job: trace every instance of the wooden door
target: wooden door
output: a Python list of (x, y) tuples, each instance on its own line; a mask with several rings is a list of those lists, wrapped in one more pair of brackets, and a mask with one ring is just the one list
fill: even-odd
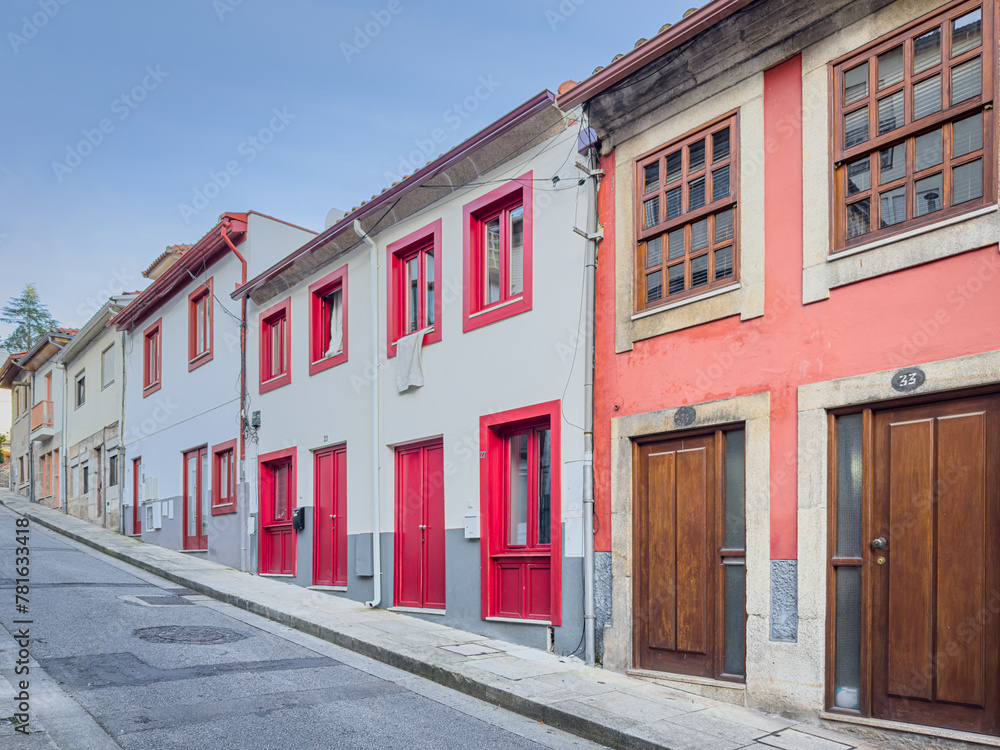
[(296, 553), (296, 533), (292, 525), (292, 512), (295, 507), (295, 496), (292, 458), (264, 462), (261, 480), (261, 552), (259, 568), (261, 574), (280, 575), (295, 575)]
[(872, 538), (870, 551), (872, 583), (872, 716), (989, 734), (1000, 733), (1000, 521), (1000, 398), (989, 396), (885, 411), (874, 415), (874, 478)]
[(395, 605), (407, 607), (445, 609), (445, 549), (443, 447), (441, 440), (397, 449), (396, 468)]
[(717, 673), (715, 658), (715, 604), (717, 593), (714, 558), (718, 552), (715, 532), (717, 496), (716, 437), (712, 435), (642, 444), (637, 449), (634, 519), (634, 617), (633, 630), (635, 663), (638, 668), (714, 677)]
[(347, 586), (347, 520), (346, 445), (315, 452), (314, 459), (314, 585), (329, 586)]
[(141, 494), (140, 489), (142, 485), (142, 467), (141, 458), (133, 459), (132, 516), (132, 534), (137, 536), (142, 534), (140, 499)]
[(184, 453), (183, 537), (183, 550), (207, 550), (207, 534), (205, 512), (209, 502), (208, 494), (208, 464), (207, 446)]

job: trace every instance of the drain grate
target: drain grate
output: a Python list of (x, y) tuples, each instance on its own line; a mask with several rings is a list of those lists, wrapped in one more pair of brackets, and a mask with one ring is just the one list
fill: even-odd
[(210, 645), (230, 643), (245, 639), (247, 636), (236, 631), (225, 628), (208, 626), (158, 626), (134, 630), (134, 635), (145, 641), (155, 643), (176, 643)]

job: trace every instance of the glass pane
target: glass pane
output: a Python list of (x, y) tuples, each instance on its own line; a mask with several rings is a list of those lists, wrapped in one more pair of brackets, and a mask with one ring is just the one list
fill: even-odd
[(689, 173), (696, 172), (704, 168), (706, 153), (704, 139), (688, 146), (688, 152), (689, 164), (688, 169)]
[(871, 186), (871, 164), (870, 157), (865, 157), (862, 159), (851, 163), (847, 165), (847, 195), (853, 195), (868, 190)]
[[(434, 280), (434, 256), (432, 251), (425, 252), (425, 274), (426, 296), (425, 309), (426, 325), (433, 326), (435, 322), (434, 313), (434, 297), (435, 293)], [(340, 289), (334, 293), (340, 295)]]
[(914, 41), (913, 73), (918, 73), (924, 70), (931, 68), (940, 63), (941, 57), (941, 31), (939, 27), (918, 37)]
[(869, 67), (867, 61), (861, 65), (845, 72), (844, 77), (844, 104), (848, 105), (854, 102), (862, 99), (868, 96), (868, 89)]
[(657, 162), (644, 167), (644, 192), (648, 193), (659, 188), (659, 163)]
[(847, 225), (848, 229), (847, 234), (848, 239), (860, 236), (870, 231), (870, 198), (865, 198), (847, 206), (848, 220)]
[(523, 207), (518, 207), (509, 212), (510, 252), (509, 283), (510, 287), (509, 293), (511, 296), (520, 294), (523, 289), (523, 240), (524, 212)]
[(644, 228), (649, 228), (654, 226), (659, 223), (659, 195), (653, 198), (644, 202)]
[(879, 154), (880, 172), (879, 184), (882, 185), (903, 177), (905, 174), (905, 142), (897, 145), (881, 150)]
[(727, 549), (745, 549), (745, 431), (739, 430), (725, 433), (725, 513), (723, 547)]
[(201, 453), (201, 503), (202, 511), (201, 515), (202, 523), (202, 530), (207, 529), (208, 522), (211, 515), (210, 511), (211, 503), (211, 487), (209, 469), (209, 461), (208, 452)]
[(916, 162), (916, 169), (918, 172), (941, 163), (942, 159), (942, 137), (943, 131), (940, 129), (915, 138)]
[(834, 702), (836, 707), (855, 710), (860, 708), (861, 608), (861, 567), (840, 567), (836, 569), (835, 646)]
[(724, 672), (731, 675), (744, 675), (745, 629), (745, 565), (730, 564), (725, 566), (725, 631)]
[(957, 205), (964, 202), (982, 197), (983, 193), (983, 177), (982, 160), (978, 159), (955, 168), (953, 172), (953, 204)]
[(878, 56), (878, 80), (877, 87), (879, 91), (903, 80), (904, 71), (903, 67), (903, 47), (899, 46)]
[(708, 282), (708, 254), (692, 259), (691, 265), (692, 269), (692, 288), (707, 284)]
[(275, 493), (274, 520), (286, 520), (288, 515), (288, 488), (289, 466), (286, 464), (279, 467), (274, 470)]
[(218, 464), (218, 472), (219, 496), (220, 500), (225, 500), (229, 495), (229, 460), (230, 454), (226, 452), (219, 455)]
[(705, 205), (705, 178), (701, 177), (689, 184), (688, 211), (695, 210)]
[(685, 252), (685, 239), (684, 237), (685, 231), (682, 227), (669, 233), (669, 259), (672, 260), (683, 256)]
[(978, 57), (952, 69), (952, 89), (951, 102), (955, 104), (980, 95), (982, 88), (982, 59)]
[(538, 495), (538, 519), (537, 536), (538, 544), (549, 544), (551, 539), (551, 434), (549, 429), (538, 431), (539, 468), (538, 473), (539, 480)]
[(935, 212), (943, 208), (943, 175), (939, 173), (930, 177), (915, 182), (916, 196), (915, 216), (920, 216)]
[(844, 145), (846, 149), (856, 145), (865, 142), (869, 139), (868, 120), (868, 107), (866, 106), (858, 110), (844, 116), (845, 141)]
[(704, 219), (697, 222), (692, 225), (692, 237), (691, 252), (693, 253), (708, 246), (708, 220)]
[(952, 21), (952, 57), (956, 57), (979, 46), (982, 40), (982, 13), (980, 8)]
[(730, 133), (729, 128), (727, 128), (712, 135), (713, 151), (713, 164), (728, 158), (730, 154)]
[(658, 236), (648, 241), (646, 245), (646, 267), (649, 268), (659, 266), (662, 262), (662, 246), (663, 236)]
[(419, 326), (418, 318), (419, 302), (419, 280), (418, 257), (416, 256), (406, 262), (407, 270), (407, 288), (406, 311), (407, 332), (414, 332), (418, 330)]
[(904, 124), (904, 115), (903, 110), (904, 96), (902, 91), (878, 101), (878, 134), (881, 135), (900, 127)]
[(836, 418), (836, 436), (837, 506), (836, 553), (837, 557), (854, 558), (861, 557), (863, 551), (862, 530), (862, 493), (863, 489), (862, 462), (862, 414), (852, 414)]
[(279, 319), (271, 327), (271, 376), (277, 376), (283, 372), (282, 341), (282, 325), (283, 321)]
[(731, 209), (719, 213), (715, 215), (715, 243), (719, 243), (724, 242), (732, 238), (734, 233), (733, 216), (733, 211)]
[(662, 298), (663, 294), (662, 283), (662, 271), (658, 270), (646, 275), (646, 303), (657, 301)]
[(682, 195), (681, 188), (678, 187), (666, 193), (666, 221), (675, 218), (681, 214), (681, 197)]
[(666, 161), (667, 177), (666, 181), (668, 184), (677, 181), (682, 175), (682, 156), (680, 151), (667, 156)]
[(884, 228), (890, 226), (903, 222), (906, 218), (906, 186), (904, 185), (893, 190), (886, 192), (880, 194), (880, 226)]
[(913, 86), (913, 95), (914, 121), (940, 110), (942, 101), (941, 82), (941, 75), (936, 75)]
[(509, 440), (509, 506), (508, 545), (527, 545), (527, 509), (528, 505), (527, 484), (528, 462), (528, 434), (514, 435)]
[(500, 298), (500, 255), (501, 251), (500, 238), (500, 221), (499, 217), (485, 223), (486, 242), (485, 283), (484, 296), (486, 304), (497, 302)]
[(733, 248), (730, 246), (715, 252), (715, 280), (726, 278), (730, 278), (734, 275), (733, 256)]
[(953, 133), (953, 157), (959, 157), (983, 148), (983, 136), (982, 113), (980, 112), (971, 117), (955, 122)]
[(197, 453), (189, 455), (186, 460), (187, 466), (187, 490), (186, 494), (187, 514), (186, 535), (190, 537), (198, 535), (197, 524), (197, 506), (199, 501), (197, 481)]
[(669, 267), (668, 272), (668, 283), (669, 281), (668, 296), (685, 291), (684, 262), (676, 265)]
[(722, 199), (726, 197), (730, 194), (730, 168), (727, 166), (713, 172), (712, 179), (712, 200), (714, 201)]

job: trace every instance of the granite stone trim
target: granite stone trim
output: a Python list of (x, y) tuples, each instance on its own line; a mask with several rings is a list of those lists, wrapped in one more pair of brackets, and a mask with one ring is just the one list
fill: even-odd
[(771, 560), (770, 573), (770, 641), (797, 642), (798, 616), (797, 560)]

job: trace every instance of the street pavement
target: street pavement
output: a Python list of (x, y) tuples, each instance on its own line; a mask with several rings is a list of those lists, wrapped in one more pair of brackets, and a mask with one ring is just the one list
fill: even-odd
[[(143, 543), (0, 491), (0, 503), (30, 519), (32, 534), (51, 528), (62, 536), (45, 533), (45, 548), (70, 545), (79, 560), (57, 562), (70, 553), (40, 553), (33, 567), (51, 566), (53, 583), (73, 584), (38, 590), (39, 599), (53, 608), (38, 625), (46, 629), (31, 655), (122, 747), (245, 747), (249, 748), (372, 747), (496, 748), (561, 747), (671, 748), (675, 750), (850, 750), (854, 748), (926, 748), (922, 738), (860, 727), (820, 725), (711, 700), (657, 681), (586, 666), (580, 662), (382, 609), (371, 609), (339, 597), (240, 572), (191, 555)], [(135, 632), (162, 624), (223, 628), (248, 637), (223, 644), (182, 646), (145, 641)], [(13, 568), (10, 537), (0, 541), (0, 586)], [(106, 578), (97, 587), (78, 562), (84, 558), (102, 563)], [(67, 721), (66, 707), (38, 716), (58, 743), (56, 720)], [(13, 534), (13, 515), (0, 510), (0, 534)], [(0, 603), (0, 623), (12, 628), (13, 588), (9, 607)], [(12, 664), (15, 655), (0, 655), (0, 674)], [(70, 743), (62, 748), (105, 747)], [(33, 573), (32, 588), (45, 581)]]

